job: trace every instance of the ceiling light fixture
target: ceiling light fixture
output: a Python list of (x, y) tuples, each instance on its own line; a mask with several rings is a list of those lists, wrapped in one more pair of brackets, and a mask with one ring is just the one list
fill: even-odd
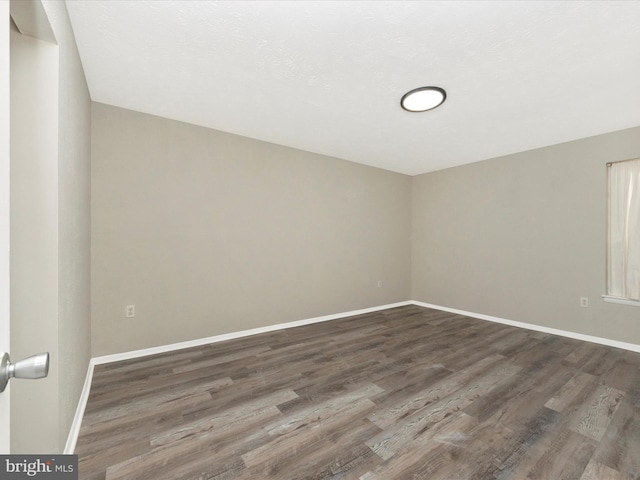
[(430, 86), (413, 89), (402, 96), (401, 103), (402, 108), (410, 112), (422, 112), (434, 109), (443, 103), (446, 98), (446, 91), (440, 87)]

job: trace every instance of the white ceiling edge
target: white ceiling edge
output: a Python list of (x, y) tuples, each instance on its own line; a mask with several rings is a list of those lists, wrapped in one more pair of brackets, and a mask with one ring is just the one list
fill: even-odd
[[(354, 2), (258, 2), (66, 0), (92, 99), (99, 102), (401, 173), (415, 175), (634, 127), (640, 125), (640, 2), (566, 2), (562, 1), (480, 2)], [(423, 85), (437, 85), (447, 90), (447, 101), (440, 107), (424, 114), (402, 111), (399, 98), (407, 91)]]

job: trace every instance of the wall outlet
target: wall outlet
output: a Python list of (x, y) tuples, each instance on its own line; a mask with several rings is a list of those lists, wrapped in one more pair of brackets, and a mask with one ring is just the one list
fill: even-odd
[(129, 318), (135, 317), (135, 305), (127, 305), (125, 308), (125, 315), (128, 319)]
[(580, 306), (585, 308), (589, 306), (588, 297), (580, 297)]
[(383, 282), (382, 280), (378, 280), (377, 285), (378, 288), (381, 288), (383, 286)]

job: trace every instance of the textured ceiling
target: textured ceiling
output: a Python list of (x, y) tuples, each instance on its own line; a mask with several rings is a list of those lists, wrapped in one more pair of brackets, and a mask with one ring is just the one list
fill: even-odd
[[(93, 101), (101, 102), (412, 175), (640, 125), (640, 1), (577, 2), (573, 1), (426, 2), (392, 1), (164, 1), (66, 0)], [(440, 108), (424, 113), (410, 113), (399, 108), (400, 97), (407, 91), (427, 84), (446, 88), (447, 100)]]

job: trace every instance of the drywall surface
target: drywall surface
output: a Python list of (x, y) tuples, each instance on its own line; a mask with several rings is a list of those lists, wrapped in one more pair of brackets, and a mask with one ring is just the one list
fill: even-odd
[[(411, 179), (407, 176), (110, 106), (93, 103), (92, 130), (92, 352), (94, 356), (121, 352), (407, 300), (410, 288)], [(126, 305), (135, 305), (135, 318), (125, 318)]]
[(12, 387), (11, 449), (13, 453), (62, 453), (80, 395), (91, 355), (90, 286), (90, 99), (64, 2), (46, 1), (42, 4), (57, 43), (46, 42), (21, 34), (15, 28), (11, 32), (11, 310), (12, 318), (11, 353), (14, 361), (44, 350), (51, 353), (49, 377), (35, 382), (15, 381)]
[(82, 66), (64, 1), (44, 0), (43, 6), (56, 36), (59, 52), (58, 165), (58, 360), (60, 371), (59, 383), (58, 452), (63, 450), (83, 386), (91, 354), (90, 287), (90, 239), (91, 225), (90, 210), (91, 102)]
[[(640, 344), (640, 308), (606, 303), (600, 298), (605, 291), (607, 162), (640, 157), (640, 128), (634, 128), (412, 177), (413, 195), (412, 299), (423, 302), (616, 340)], [(589, 297), (589, 308), (580, 308), (580, 297)]]
[(11, 381), (11, 453), (57, 452), (58, 446), (58, 408), (57, 399), (59, 394), (58, 327), (58, 169), (57, 161), (58, 83), (58, 46), (41, 41), (12, 29), (10, 38), (11, 62), (10, 95), (11, 107), (10, 130), (11, 180), (10, 209), (10, 269), (11, 355), (14, 362), (39, 352), (51, 352), (51, 366), (48, 378), (35, 381)]

